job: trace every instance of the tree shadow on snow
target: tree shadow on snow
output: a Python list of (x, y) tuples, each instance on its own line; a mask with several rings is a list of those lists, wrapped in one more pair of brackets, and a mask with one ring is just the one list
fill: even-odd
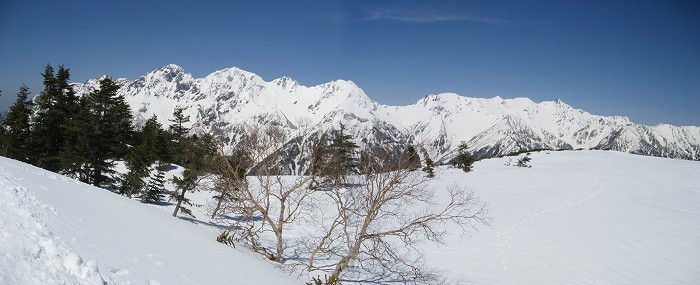
[(255, 222), (259, 222), (263, 221), (263, 217), (261, 216), (246, 217), (242, 215), (239, 215), (233, 216), (226, 215), (222, 217), (223, 219), (235, 221), (240, 222), (250, 221)]
[(194, 224), (201, 225), (199, 224), (204, 225), (212, 227), (219, 229), (223, 229), (222, 230), (227, 228), (227, 226), (219, 224), (213, 223), (214, 222), (203, 221), (195, 218), (189, 217), (178, 216), (179, 219), (190, 222)]

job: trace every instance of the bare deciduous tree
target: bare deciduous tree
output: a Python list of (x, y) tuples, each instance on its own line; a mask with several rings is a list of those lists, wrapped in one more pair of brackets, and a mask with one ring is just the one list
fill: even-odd
[[(388, 279), (419, 283), (434, 282), (433, 275), (421, 264), (421, 256), (416, 246), (425, 241), (442, 243), (448, 224), (457, 224), (465, 234), (480, 224), (488, 224), (489, 220), (485, 206), (467, 189), (454, 186), (439, 192), (428, 187), (429, 178), (418, 171), (412, 171), (410, 157), (398, 158), (388, 155), (381, 156), (366, 152), (360, 168), (365, 173), (346, 176), (346, 183), (325, 183), (315, 177), (316, 173), (328, 173), (328, 169), (318, 169), (319, 165), (327, 165), (313, 160), (329, 158), (313, 154), (322, 142), (297, 142), (296, 152), (307, 152), (307, 160), (297, 160), (295, 165), (304, 164), (310, 175), (287, 175), (289, 162), (281, 150), (288, 141), (285, 130), (273, 125), (266, 127), (248, 127), (235, 148), (244, 150), (252, 168), (244, 179), (240, 174), (240, 166), (220, 153), (221, 159), (217, 159), (219, 180), (212, 184), (229, 197), (216, 204), (216, 215), (234, 217), (225, 232), (233, 234), (238, 241), (245, 240), (256, 251), (277, 262), (285, 262), (285, 228), (303, 216), (316, 227), (307, 252), (301, 253), (309, 263), (303, 264), (309, 272), (320, 269), (330, 273), (330, 281), (354, 272), (365, 276), (374, 276), (380, 283)], [(264, 240), (266, 234), (274, 235), (274, 240)], [(298, 135), (299, 139), (311, 137), (306, 135)]]
[[(318, 239), (309, 256), (308, 270), (323, 269), (332, 270), (332, 276), (336, 277), (350, 268), (375, 276), (380, 274), (403, 281), (430, 282), (433, 276), (420, 265), (420, 252), (414, 247), (425, 240), (440, 243), (445, 234), (445, 225), (449, 223), (458, 224), (465, 233), (479, 224), (488, 224), (489, 220), (485, 204), (480, 204), (472, 192), (456, 186), (450, 187), (440, 200), (434, 190), (427, 187), (428, 178), (420, 173), (403, 166), (407, 161), (382, 164), (386, 159), (368, 159), (367, 162), (375, 165), (362, 167), (373, 170), (355, 178), (358, 180), (354, 187), (337, 187), (326, 192), (333, 200), (337, 212), (334, 218), (320, 227), (324, 232)], [(314, 260), (319, 256), (337, 260), (331, 264), (317, 265)]]
[[(236, 191), (229, 193), (231, 197), (225, 206), (219, 206), (219, 211), (239, 215), (227, 230), (236, 230), (237, 238), (249, 242), (253, 250), (261, 253), (271, 260), (279, 262), (283, 262), (284, 246), (284, 228), (310, 207), (305, 206), (306, 200), (313, 191), (309, 186), (312, 176), (294, 176), (284, 175), (285, 171), (284, 155), (280, 150), (284, 143), (288, 141), (286, 133), (281, 127), (272, 125), (265, 127), (249, 127), (237, 148), (245, 150), (249, 156), (249, 160), (256, 163), (250, 174), (248, 183), (241, 183), (238, 179), (238, 167), (232, 164), (230, 160), (221, 160), (220, 173), (224, 181), (219, 181), (221, 187), (235, 187)], [(275, 241), (272, 249), (260, 242), (260, 235), (268, 231), (275, 235)], [(302, 146), (312, 144), (299, 143)]]

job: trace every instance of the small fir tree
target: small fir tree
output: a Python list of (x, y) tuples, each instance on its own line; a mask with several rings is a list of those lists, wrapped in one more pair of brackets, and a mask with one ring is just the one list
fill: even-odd
[(135, 194), (140, 192), (147, 185), (146, 180), (149, 176), (149, 167), (153, 164), (147, 159), (146, 150), (143, 145), (139, 145), (132, 148), (125, 161), (127, 172), (121, 176), (121, 184), (119, 188), (119, 194), (131, 197)]
[(421, 164), (420, 157), (417, 152), (414, 146), (410, 144), (407, 148), (406, 153), (407, 168), (411, 170), (416, 170), (420, 168)]
[(326, 167), (326, 172), (330, 174), (331, 178), (336, 185), (344, 182), (345, 176), (359, 173), (358, 172), (358, 161), (356, 151), (358, 146), (354, 141), (352, 135), (345, 133), (345, 125), (340, 123), (340, 129), (336, 134), (330, 146), (331, 158), (328, 165)]
[(339, 130), (333, 132), (329, 135), (324, 134), (320, 136), (314, 147), (311, 159), (309, 174), (315, 177), (319, 177), (319, 180), (314, 179), (311, 183), (312, 188), (320, 187), (325, 184), (331, 184), (338, 185), (344, 182), (345, 176), (359, 173), (359, 163), (357, 157), (357, 150), (358, 146), (354, 142), (354, 138), (350, 135), (345, 133), (345, 127), (342, 123)]
[(434, 164), (431, 158), (430, 157), (426, 157), (425, 160), (425, 165), (423, 169), (421, 169), (425, 172), (426, 172), (427, 177), (432, 178), (435, 176), (434, 173)]
[(187, 127), (185, 127), (185, 124), (190, 122), (190, 117), (183, 114), (185, 108), (181, 107), (176, 107), (173, 113), (173, 119), (168, 120), (173, 123), (169, 126), (171, 131), (174, 135), (174, 139), (179, 142), (185, 139), (190, 129)]
[(190, 117), (183, 114), (184, 108), (178, 106), (173, 112), (173, 118), (169, 120), (172, 123), (169, 127), (171, 138), (169, 146), (170, 153), (172, 154), (172, 158), (175, 163), (179, 165), (184, 165), (186, 158), (187, 153), (185, 153), (188, 135), (190, 129), (184, 125), (190, 122)]
[(152, 204), (161, 201), (166, 191), (164, 186), (165, 178), (164, 165), (158, 165), (155, 170), (155, 174), (151, 175), (149, 181), (145, 190), (140, 200), (144, 203), (148, 203)]
[(176, 206), (172, 215), (173, 217), (177, 217), (177, 213), (181, 212), (191, 217), (195, 217), (187, 206), (191, 206), (193, 205), (189, 199), (184, 196), (189, 191), (195, 191), (197, 184), (197, 178), (195, 173), (188, 169), (184, 169), (182, 177), (173, 176), (173, 182), (175, 186), (175, 191), (171, 195), (171, 200), (175, 200)]
[(473, 167), (474, 160), (472, 156), (468, 151), (468, 147), (466, 142), (462, 142), (458, 147), (458, 154), (454, 160), (454, 166), (461, 169), (465, 172), (469, 172), (472, 171)]
[(216, 145), (212, 136), (207, 134), (200, 137), (193, 136), (184, 142), (182, 151), (181, 162), (185, 168), (181, 177), (173, 177), (173, 182), (175, 185), (176, 189), (171, 196), (171, 200), (176, 200), (176, 206), (172, 216), (176, 217), (179, 211), (193, 217), (191, 210), (186, 207), (194, 205), (185, 196), (188, 191), (194, 191), (198, 186), (201, 174), (206, 171), (206, 162), (211, 160), (216, 155)]

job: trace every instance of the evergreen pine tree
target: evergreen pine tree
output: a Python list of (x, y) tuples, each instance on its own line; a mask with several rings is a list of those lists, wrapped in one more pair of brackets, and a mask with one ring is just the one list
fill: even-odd
[[(125, 96), (114, 93), (110, 94), (109, 102), (109, 106), (105, 111), (103, 127), (104, 126), (108, 128), (107, 132), (110, 136), (108, 143), (112, 146), (110, 151), (112, 156), (116, 159), (123, 159), (128, 155), (129, 151), (128, 144), (133, 141), (133, 137), (134, 131), (132, 114), (129, 105), (126, 103)], [(118, 90), (119, 86), (109, 78), (109, 82)]]
[(171, 152), (173, 161), (178, 164), (183, 166), (186, 154), (184, 150), (187, 142), (188, 132), (189, 134), (189, 128), (184, 125), (190, 121), (190, 117), (183, 114), (184, 108), (178, 106), (173, 112), (173, 119), (168, 120), (172, 123), (170, 126), (170, 132), (172, 136), (172, 139), (170, 147)]
[(458, 154), (457, 156), (454, 160), (454, 166), (461, 169), (465, 172), (469, 172), (472, 171), (474, 160), (472, 156), (468, 151), (468, 147), (466, 143), (467, 142), (461, 142), (461, 143), (458, 147)]
[(193, 171), (198, 174), (205, 170), (206, 163), (212, 156), (216, 154), (217, 147), (212, 136), (208, 134), (206, 134), (199, 136), (194, 135), (187, 140), (183, 145), (181, 159), (182, 166)]
[(130, 152), (125, 161), (127, 172), (120, 177), (121, 183), (119, 187), (119, 194), (131, 197), (135, 194), (140, 192), (147, 185), (145, 180), (149, 175), (149, 168), (153, 163), (149, 161), (146, 149), (143, 145), (139, 145), (131, 148)]
[(126, 146), (133, 132), (131, 122), (132, 118), (130, 110), (123, 97), (116, 94), (120, 87), (107, 75), (100, 80), (100, 88), (80, 100), (79, 110), (68, 123), (66, 140), (69, 142), (61, 153), (64, 168), (66, 173), (77, 175), (84, 182), (99, 186), (111, 183), (111, 174), (113, 174), (114, 160), (125, 158), (128, 150)]
[(173, 119), (168, 120), (171, 122), (170, 128), (175, 137), (176, 140), (182, 140), (187, 137), (188, 131), (189, 133), (189, 129), (184, 125), (190, 121), (190, 117), (183, 114), (184, 108), (178, 106), (173, 112)]
[(166, 191), (164, 185), (165, 178), (164, 166), (159, 164), (154, 171), (155, 173), (150, 176), (148, 183), (141, 197), (141, 201), (144, 203), (148, 203), (152, 204), (161, 201)]
[(69, 70), (60, 65), (57, 75), (54, 75), (54, 70), (51, 65), (47, 65), (43, 74), (44, 82), (44, 89), (39, 95), (36, 100), (36, 114), (31, 136), (32, 144), (32, 148), (30, 162), (38, 166), (51, 171), (57, 172), (62, 169), (61, 160), (59, 156), (66, 144), (66, 133), (68, 122), (77, 112), (78, 104), (78, 100), (68, 82), (69, 78)]
[(417, 152), (414, 146), (413, 145), (409, 145), (406, 150), (405, 158), (406, 160), (407, 165), (406, 167), (411, 170), (416, 170), (420, 168), (421, 164), (420, 157)]
[(139, 134), (140, 138), (140, 143), (145, 149), (145, 161), (152, 163), (158, 160), (163, 161), (170, 161), (169, 146), (168, 141), (169, 139), (162, 125), (158, 121), (158, 120), (155, 114), (145, 122)]
[(431, 178), (435, 176), (434, 173), (434, 163), (431, 158), (426, 156), (425, 161), (425, 165), (423, 169), (422, 170), (427, 173), (427, 177)]
[(59, 158), (60, 158), (63, 173), (70, 175), (85, 183), (93, 184), (93, 166), (94, 158), (98, 156), (96, 152), (101, 150), (95, 145), (96, 141), (93, 137), (98, 131), (94, 116), (86, 106), (86, 101), (84, 98), (80, 100), (81, 109), (68, 121), (65, 132), (66, 136), (65, 138), (66, 146), (64, 150), (60, 152)]
[(191, 217), (194, 217), (190, 209), (185, 206), (191, 206), (192, 204), (189, 199), (185, 197), (185, 194), (190, 191), (194, 191), (197, 185), (197, 176), (194, 171), (188, 169), (184, 169), (182, 177), (177, 176), (173, 177), (173, 182), (175, 186), (175, 191), (171, 195), (171, 200), (175, 200), (176, 206), (172, 215), (175, 218), (179, 212), (181, 212)]
[(200, 176), (202, 172), (206, 171), (205, 166), (207, 161), (211, 159), (216, 153), (216, 146), (211, 135), (205, 134), (200, 137), (194, 136), (183, 142), (182, 157), (182, 163), (185, 168), (182, 177), (173, 177), (173, 182), (175, 185), (176, 189), (171, 196), (171, 200), (176, 200), (176, 206), (172, 216), (176, 217), (179, 212), (184, 213), (192, 217), (194, 217), (190, 209), (185, 206), (193, 206), (189, 199), (185, 197), (186, 193), (195, 190), (198, 185)]
[(127, 172), (120, 177), (120, 181), (119, 194), (131, 197), (131, 196), (140, 192), (147, 185), (145, 180), (149, 177), (149, 167), (158, 161), (166, 161), (167, 155), (162, 154), (167, 145), (164, 136), (165, 132), (162, 128), (162, 125), (157, 121), (157, 117), (154, 115), (146, 121), (142, 128), (134, 133), (132, 140), (132, 147), (128, 149), (128, 153), (125, 159), (125, 164), (127, 168)]
[(346, 175), (358, 174), (358, 161), (356, 153), (357, 146), (352, 135), (346, 134), (344, 124), (340, 124), (340, 129), (336, 134), (330, 146), (331, 158), (327, 167), (327, 173), (330, 173), (332, 179), (335, 184), (339, 184), (344, 181)]
[(30, 119), (32, 102), (27, 98), (30, 94), (29, 89), (25, 84), (20, 89), (17, 95), (17, 99), (14, 104), (10, 108), (6, 118), (2, 123), (3, 129), (5, 132), (3, 137), (4, 151), (5, 156), (25, 162), (28, 162), (31, 148), (29, 148), (30, 140), (29, 136), (31, 131)]

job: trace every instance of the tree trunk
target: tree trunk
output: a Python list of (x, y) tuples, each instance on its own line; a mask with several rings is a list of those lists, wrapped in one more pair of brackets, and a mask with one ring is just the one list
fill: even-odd
[[(214, 219), (216, 216), (221, 206), (223, 199), (223, 197), (217, 199), (218, 201), (216, 206), (212, 213), (211, 218), (212, 219)], [(221, 194), (222, 196), (224, 195), (222, 194)]]
[(275, 233), (277, 242), (276, 247), (276, 262), (281, 262), (283, 250), (282, 239), (284, 224), (284, 217), (286, 198), (282, 198), (280, 202), (280, 210), (278, 218), (277, 225), (275, 229)]
[(183, 187), (181, 195), (177, 200), (177, 203), (174, 211), (172, 215), (174, 217), (176, 217), (179, 210), (181, 206), (181, 204), (184, 199), (184, 197), (186, 189)]
[(275, 261), (277, 262), (281, 262), (283, 252), (282, 235), (282, 227), (280, 227), (279, 230), (280, 231), (278, 235), (277, 236), (276, 254), (276, 258)]

